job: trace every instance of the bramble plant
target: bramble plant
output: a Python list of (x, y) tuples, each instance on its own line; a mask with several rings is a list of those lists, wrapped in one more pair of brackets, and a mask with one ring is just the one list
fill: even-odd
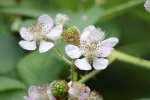
[(0, 0), (0, 100), (103, 100), (150, 100), (150, 78), (149, 80), (150, 72), (150, 0)]
[[(65, 46), (65, 51), (67, 55), (71, 58), (72, 58), (72, 61), (69, 61), (66, 57), (65, 60), (70, 66), (71, 73), (70, 77), (70, 81), (68, 84), (66, 81), (60, 80), (55, 80), (51, 83), (49, 85), (37, 86), (30, 86), (28, 93), (29, 93), (28, 96), (23, 97), (26, 100), (58, 100), (56, 99), (63, 100), (67, 99), (78, 100), (91, 100), (91, 98), (98, 97), (100, 100), (103, 98), (97, 93), (94, 94), (96, 96), (92, 97), (93, 95), (94, 91), (91, 91), (90, 88), (79, 82), (77, 82), (78, 77), (78, 73), (76, 71), (75, 67), (79, 68), (81, 70), (92, 70), (92, 66), (93, 66), (95, 70), (101, 70), (106, 68), (108, 64), (108, 60), (106, 58), (112, 51), (114, 46), (118, 43), (118, 39), (116, 38), (111, 38), (104, 40), (105, 34), (101, 29), (97, 29), (94, 25), (90, 25), (84, 29), (82, 35), (80, 32), (78, 28), (74, 26), (71, 26), (67, 25), (68, 21), (70, 20), (68, 16), (63, 14), (60, 14), (56, 15), (55, 22), (53, 20), (50, 16), (46, 14), (42, 14), (38, 19), (35, 24), (34, 24), (30, 27), (22, 27), (20, 30), (20, 35), (24, 40), (19, 41), (19, 45), (24, 49), (29, 50), (35, 50), (39, 45), (39, 52), (42, 53), (46, 52), (52, 49), (58, 53), (58, 55), (63, 55), (65, 54), (60, 54), (60, 50), (56, 49), (54, 44), (57, 43), (57, 40), (61, 41), (64, 39), (67, 43), (69, 42), (73, 43)], [(54, 24), (54, 22), (56, 26), (53, 28)]]
[[(89, 25), (87, 26), (82, 30), (81, 30), (76, 26), (68, 24), (70, 23), (68, 22), (72, 20), (67, 15), (58, 13), (54, 19), (50, 16), (47, 14), (43, 14), (39, 16), (36, 22), (32, 25), (28, 27), (24, 27), (20, 28), (20, 34), (22, 39), (24, 39), (19, 42), (19, 44), (23, 49), (28, 50), (34, 50), (38, 49), (40, 53), (44, 53), (50, 51), (54, 51), (59, 57), (62, 60), (70, 66), (70, 72), (69, 81), (63, 80), (54, 80), (50, 83), (41, 84), (37, 85), (31, 85), (28, 90), (28, 95), (24, 96), (24, 100), (103, 100), (103, 98), (100, 93), (94, 90), (91, 89), (83, 83), (95, 75), (102, 70), (103, 70), (112, 62), (116, 59), (126, 62), (145, 67), (150, 67), (150, 62), (145, 60), (143, 60), (139, 61), (139, 59), (130, 55), (121, 52), (114, 49), (115, 46), (119, 43), (119, 39), (115, 37), (111, 37), (106, 39), (104, 39), (106, 35), (104, 31), (100, 28), (93, 25)], [(150, 0), (146, 0), (144, 6), (147, 11), (150, 12)], [(76, 71), (79, 70), (86, 71), (90, 70), (90, 72), (88, 73), (80, 79), (79, 78), (80, 71)], [(65, 48), (63, 48), (65, 52), (65, 53), (61, 50), (55, 47), (56, 46), (61, 43), (65, 43)]]

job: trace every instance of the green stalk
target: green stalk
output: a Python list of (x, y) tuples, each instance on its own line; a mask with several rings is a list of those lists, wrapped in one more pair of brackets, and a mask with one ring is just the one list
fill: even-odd
[[(150, 69), (150, 61), (145, 60), (141, 58), (139, 58), (129, 55), (125, 53), (119, 52), (121, 51), (114, 50), (110, 56), (109, 55), (110, 63), (109, 64), (115, 60), (115, 59), (123, 62), (129, 63), (135, 65), (137, 65), (139, 67)], [(91, 72), (80, 79), (79, 82), (85, 82), (100, 72), (102, 70), (93, 70), (95, 71), (91, 71)]]
[(72, 64), (71, 69), (71, 74), (70, 78), (71, 76), (71, 81), (75, 82), (76, 80), (77, 82), (77, 74), (75, 70), (75, 66), (76, 65)]
[(119, 52), (121, 51), (114, 50), (112, 54), (112, 56), (116, 56), (116, 59), (120, 61), (132, 64), (137, 65), (137, 66), (145, 68), (150, 69), (150, 61), (142, 59), (142, 58), (135, 57), (127, 54), (125, 53)]
[(52, 50), (58, 54), (68, 65), (72, 65), (72, 62), (66, 58), (65, 57), (63, 54), (64, 53), (61, 53), (58, 49), (54, 48)]

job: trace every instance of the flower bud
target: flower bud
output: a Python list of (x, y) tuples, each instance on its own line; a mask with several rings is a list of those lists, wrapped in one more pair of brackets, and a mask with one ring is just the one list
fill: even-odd
[(64, 25), (68, 24), (68, 23), (70, 20), (68, 16), (64, 14), (59, 13), (59, 14), (56, 15), (55, 19), (55, 23), (56, 25), (60, 25), (60, 24)]
[(103, 100), (102, 96), (97, 92), (96, 91), (92, 91), (90, 95), (87, 100)]
[(89, 87), (84, 84), (76, 82), (71, 83), (73, 82), (69, 82), (68, 84), (69, 88), (69, 92), (68, 90), (69, 95), (72, 100), (87, 100), (87, 99), (89, 96), (91, 91)]
[(73, 26), (68, 28), (67, 28), (65, 32), (64, 33), (64, 38), (65, 42), (70, 43), (68, 44), (78, 45), (80, 41), (80, 34), (78, 29), (76, 28), (78, 27)]
[(54, 82), (51, 88), (51, 91), (53, 95), (57, 98), (61, 98), (61, 99), (67, 96), (68, 94), (68, 87), (67, 82), (63, 80), (59, 80), (59, 81)]

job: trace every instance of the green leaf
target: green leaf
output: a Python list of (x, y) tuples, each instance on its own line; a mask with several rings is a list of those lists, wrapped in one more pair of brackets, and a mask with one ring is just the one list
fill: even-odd
[(7, 6), (12, 6), (16, 5), (16, 1), (14, 0), (0, 0), (0, 6), (6, 7)]
[(27, 92), (26, 92), (22, 90), (14, 90), (16, 91), (12, 91), (0, 92), (0, 99), (3, 100), (23, 100), (23, 96), (27, 95)]
[(22, 49), (20, 48), (18, 43), (15, 39), (15, 38), (10, 35), (4, 35), (0, 34), (0, 74), (4, 74), (8, 72), (9, 72), (15, 68), (16, 64), (22, 55), (23, 53)]
[(111, 21), (107, 22), (108, 23), (104, 22), (106, 23), (102, 23), (98, 26), (100, 27), (101, 27), (101, 28), (106, 34), (105, 33), (106, 37), (104, 38), (114, 37), (118, 37), (119, 39), (120, 35), (120, 32), (121, 34), (120, 30), (114, 22), (113, 21), (109, 22)]
[(81, 29), (82, 29), (87, 26), (90, 25), (95, 24), (98, 19), (99, 19), (101, 14), (99, 13), (101, 13), (101, 9), (97, 6), (94, 6), (92, 7), (86, 11), (84, 12), (85, 11), (81, 11), (76, 13), (72, 12), (68, 13), (68, 14), (71, 19), (71, 25), (74, 25), (80, 28)]
[(17, 14), (31, 17), (38, 17), (41, 13), (42, 15), (43, 11), (40, 11), (32, 8), (26, 7), (22, 7), (16, 6), (18, 7), (12, 7), (2, 8), (0, 9), (0, 13), (9, 14)]
[(17, 68), (18, 68), (18, 71), (21, 77), (28, 85), (33, 84), (44, 83), (52, 81), (56, 79), (58, 79), (59, 74), (64, 65), (63, 62), (62, 62), (55, 57), (52, 51), (45, 53), (40, 54), (37, 50), (36, 52), (33, 52), (26, 56), (22, 59), (20, 61)]
[(26, 88), (25, 84), (24, 84), (21, 82), (15, 79), (10, 78), (5, 76), (0, 76), (0, 91), (12, 90), (17, 89), (25, 89)]

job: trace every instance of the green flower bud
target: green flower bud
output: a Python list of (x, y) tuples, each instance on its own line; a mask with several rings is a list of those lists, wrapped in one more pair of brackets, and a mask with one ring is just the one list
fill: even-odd
[(58, 80), (60, 81), (56, 81), (51, 88), (51, 91), (53, 95), (57, 98), (63, 98), (67, 96), (68, 94), (68, 89), (69, 89), (66, 81), (62, 80)]
[(65, 42), (69, 43), (70, 44), (78, 45), (80, 40), (80, 35), (79, 30), (74, 26), (70, 26), (72, 27), (67, 28), (65, 32), (64, 33), (64, 38)]

